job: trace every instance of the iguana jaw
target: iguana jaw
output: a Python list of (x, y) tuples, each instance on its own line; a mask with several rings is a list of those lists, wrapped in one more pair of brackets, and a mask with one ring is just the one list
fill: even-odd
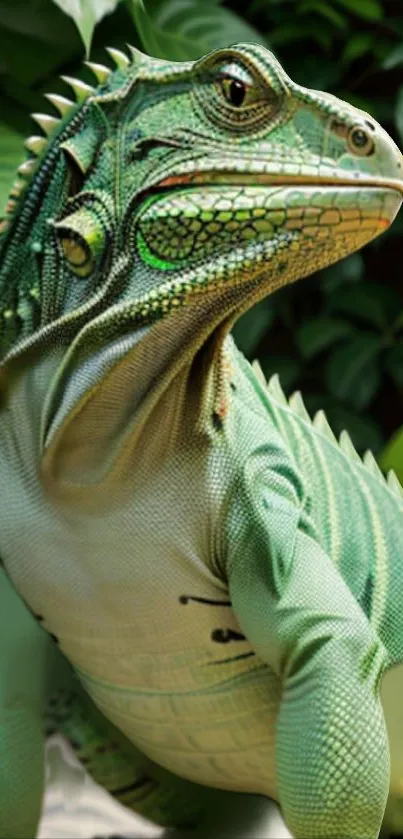
[(338, 176), (333, 177), (317, 175), (297, 175), (258, 173), (245, 172), (221, 171), (211, 170), (213, 171), (198, 171), (190, 173), (168, 176), (155, 184), (155, 190), (200, 185), (210, 186), (225, 185), (254, 186), (291, 186), (354, 187), (358, 190), (362, 188), (366, 189), (373, 188), (397, 191), (403, 198), (403, 181), (396, 178), (373, 177), (365, 176), (355, 173), (351, 176), (342, 177)]

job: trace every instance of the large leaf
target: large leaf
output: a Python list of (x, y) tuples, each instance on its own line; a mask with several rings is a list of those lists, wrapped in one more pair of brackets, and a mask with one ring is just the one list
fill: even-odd
[(15, 177), (15, 171), (20, 162), (24, 159), (23, 142), (24, 138), (4, 124), (0, 124), (0, 217), (2, 216), (4, 207), (7, 201), (11, 186)]
[(382, 64), (383, 69), (390, 70), (395, 68), (403, 63), (403, 44), (399, 43), (388, 53)]
[(363, 321), (380, 330), (385, 329), (394, 319), (401, 306), (401, 300), (398, 294), (391, 288), (380, 283), (373, 283), (357, 286), (346, 286), (339, 289), (337, 295), (327, 301), (329, 310), (340, 312), (358, 321)]
[(264, 334), (268, 331), (274, 320), (274, 311), (270, 299), (266, 298), (245, 313), (235, 325), (233, 332), (235, 340), (237, 344), (243, 353), (250, 358), (256, 350), (257, 347)]
[(153, 5), (153, 18), (148, 14), (141, 0), (128, 0), (128, 4), (144, 48), (149, 54), (173, 60), (189, 60), (197, 58), (217, 48), (243, 41), (265, 44), (265, 38), (252, 26), (232, 11), (208, 0), (166, 0), (161, 4)]
[(358, 410), (365, 408), (369, 405), (380, 385), (380, 355), (382, 348), (382, 340), (377, 334), (369, 332), (361, 332), (351, 337), (333, 351), (327, 362), (325, 371), (326, 383), (330, 393), (339, 400), (347, 402)]
[(311, 359), (324, 350), (344, 338), (352, 332), (354, 328), (352, 324), (347, 320), (323, 316), (319, 316), (305, 321), (298, 328), (296, 332), (296, 342), (299, 350), (302, 356), (307, 359)]
[(87, 55), (90, 49), (93, 33), (96, 24), (106, 15), (114, 11), (120, 0), (52, 0), (58, 6), (69, 16), (73, 19), (77, 27), (85, 47)]
[(400, 342), (388, 350), (385, 356), (385, 369), (399, 387), (403, 387), (403, 342)]
[(321, 281), (323, 290), (327, 294), (331, 294), (337, 290), (340, 285), (358, 282), (363, 276), (364, 272), (364, 261), (361, 253), (354, 253), (344, 259), (338, 263), (330, 266), (321, 272)]
[(63, 45), (69, 37), (66, 28), (60, 25), (63, 19), (59, 9), (48, 0), (32, 0), (28, 2), (24, 0), (0, 0), (0, 30), (8, 33), (9, 40), (13, 43), (13, 36), (17, 34), (38, 40), (48, 46), (52, 44)]
[(381, 2), (378, 0), (336, 0), (336, 2), (354, 14), (363, 19), (371, 21), (377, 21), (382, 19), (383, 15), (383, 10)]
[(384, 471), (394, 469), (403, 487), (403, 426), (393, 437), (379, 457), (379, 461), (381, 466)]

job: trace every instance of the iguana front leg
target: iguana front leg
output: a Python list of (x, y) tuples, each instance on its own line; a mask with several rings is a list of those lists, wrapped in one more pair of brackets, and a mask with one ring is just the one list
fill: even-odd
[(41, 808), (44, 780), (44, 746), (43, 707), (46, 688), (46, 673), (48, 656), (51, 652), (51, 640), (37, 623), (13, 587), (4, 571), (0, 569), (0, 839), (31, 839), (35, 836)]
[(387, 798), (389, 781), (389, 754), (385, 724), (378, 693), (379, 683), (385, 664), (385, 651), (375, 632), (331, 561), (314, 538), (303, 532), (301, 507), (287, 498), (286, 478), (263, 470), (248, 478), (246, 494), (238, 491), (230, 519), (228, 557), (229, 584), (233, 607), (243, 631), (261, 659), (269, 664), (283, 681), (283, 695), (277, 723), (276, 758), (278, 792), (287, 825), (298, 839), (375, 839), (378, 835)]

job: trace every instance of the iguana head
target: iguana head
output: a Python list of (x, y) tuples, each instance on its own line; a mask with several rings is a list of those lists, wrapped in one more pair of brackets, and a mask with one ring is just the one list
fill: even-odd
[(339, 259), (373, 239), (391, 223), (401, 203), (403, 190), (402, 155), (387, 134), (370, 116), (332, 96), (302, 87), (291, 81), (272, 54), (258, 45), (243, 45), (214, 52), (195, 62), (175, 63), (152, 59), (133, 49), (131, 59), (112, 49), (116, 70), (90, 64), (100, 84), (95, 89), (70, 79), (78, 101), (74, 103), (57, 95), (49, 97), (62, 117), (35, 116), (46, 136), (29, 138), (30, 158), (21, 167), (12, 193), (0, 246), (0, 289), (3, 353), (19, 340), (36, 335), (51, 324), (80, 324), (103, 312), (142, 325), (207, 296), (227, 300), (224, 314), (234, 316), (272, 290)]

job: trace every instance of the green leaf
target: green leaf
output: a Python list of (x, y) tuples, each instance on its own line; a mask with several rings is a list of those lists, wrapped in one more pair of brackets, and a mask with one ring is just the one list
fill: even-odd
[(152, 19), (145, 9), (143, 0), (128, 0), (128, 6), (133, 18), (145, 50), (154, 56), (174, 60), (189, 60), (197, 58), (214, 49), (239, 42), (253, 42), (267, 45), (264, 37), (251, 25), (229, 9), (221, 7), (215, 2), (196, 0), (167, 0), (156, 9)]
[(370, 332), (362, 332), (352, 336), (341, 346), (334, 350), (327, 361), (325, 369), (325, 379), (328, 390), (335, 397), (352, 405), (358, 410), (364, 409), (369, 405), (379, 388), (381, 379), (380, 366), (380, 355), (382, 348), (382, 342), (377, 334)]
[(306, 0), (299, 4), (296, 11), (300, 14), (315, 13), (322, 16), (339, 29), (343, 29), (347, 26), (347, 21), (346, 17), (336, 10), (328, 3), (322, 2), (322, 0)]
[(382, 63), (382, 68), (386, 70), (390, 70), (394, 68), (403, 64), (403, 44), (397, 44), (392, 51), (388, 53), (388, 54)]
[[(316, 25), (312, 27), (312, 22), (302, 21), (297, 26), (293, 23), (288, 24), (284, 24), (275, 31), (270, 34), (270, 38), (271, 44), (280, 46), (296, 42), (300, 43), (305, 38), (316, 42), (324, 52), (328, 52), (332, 44), (332, 32), (329, 27), (325, 22), (317, 21)], [(320, 62), (316, 59), (316, 63), (318, 71), (324, 68), (331, 71), (334, 68), (332, 64)], [(303, 66), (298, 53), (298, 64), (303, 74)], [(308, 57), (305, 54), (304, 58)]]
[(249, 358), (253, 358), (254, 353), (264, 334), (268, 331), (274, 320), (274, 313), (270, 299), (265, 299), (246, 312), (235, 325), (233, 332), (236, 343), (244, 354)]
[(302, 356), (307, 359), (311, 359), (343, 338), (350, 334), (354, 328), (352, 324), (346, 320), (322, 316), (318, 316), (302, 323), (300, 327), (297, 329), (295, 337), (298, 348)]
[(403, 425), (398, 432), (394, 435), (380, 455), (378, 459), (381, 467), (385, 472), (393, 468), (403, 486)]
[(396, 127), (400, 137), (401, 141), (403, 141), (403, 86), (401, 86), (398, 91), (395, 109), (395, 119)]
[(79, 32), (88, 55), (90, 48), (94, 29), (97, 22), (101, 20), (104, 16), (114, 11), (120, 0), (53, 0), (54, 3), (73, 19)]
[(375, 35), (371, 32), (357, 32), (348, 41), (342, 54), (342, 63), (347, 64), (361, 57), (372, 50), (375, 42)]
[(401, 341), (386, 352), (385, 359), (385, 370), (399, 387), (403, 387), (403, 344)]
[(361, 253), (354, 253), (340, 262), (325, 269), (321, 273), (321, 281), (323, 289), (325, 293), (332, 293), (341, 285), (345, 283), (355, 283), (362, 278), (364, 271), (364, 262)]
[(342, 6), (347, 9), (355, 15), (363, 19), (370, 21), (380, 21), (383, 17), (383, 9), (381, 3), (376, 0), (335, 0)]
[(340, 288), (337, 293), (328, 298), (327, 305), (329, 311), (342, 313), (349, 316), (358, 321), (362, 321), (382, 331), (391, 323), (401, 306), (401, 299), (392, 288), (378, 283), (363, 283), (357, 286)]
[(4, 124), (0, 124), (0, 218), (7, 201), (10, 189), (15, 178), (15, 170), (25, 157), (23, 147), (24, 138)]

